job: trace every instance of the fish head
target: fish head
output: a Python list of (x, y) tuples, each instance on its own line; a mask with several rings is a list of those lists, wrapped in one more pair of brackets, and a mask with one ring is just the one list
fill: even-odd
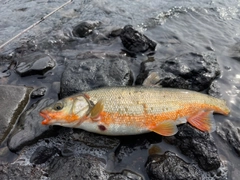
[(71, 97), (65, 98), (54, 103), (45, 108), (40, 111), (40, 115), (45, 119), (42, 122), (43, 125), (59, 125), (67, 127), (72, 127), (78, 124), (81, 124), (82, 121), (87, 118), (87, 115), (89, 111), (90, 105), (90, 104), (87, 98), (83, 96), (74, 96), (76, 97)]

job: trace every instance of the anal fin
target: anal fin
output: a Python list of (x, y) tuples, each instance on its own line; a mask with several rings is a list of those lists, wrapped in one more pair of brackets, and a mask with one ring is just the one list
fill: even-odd
[(188, 122), (193, 126), (202, 131), (205, 131), (212, 132), (216, 130), (216, 126), (215, 121), (213, 117), (213, 111), (207, 111), (201, 110), (203, 111), (200, 111), (187, 119)]
[(150, 130), (158, 134), (165, 136), (171, 136), (177, 133), (178, 131), (175, 121), (171, 120), (166, 120), (160, 123), (156, 126), (152, 128), (150, 128)]

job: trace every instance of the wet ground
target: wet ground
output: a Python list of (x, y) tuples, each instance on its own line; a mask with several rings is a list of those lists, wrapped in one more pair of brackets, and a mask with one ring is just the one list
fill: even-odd
[[(121, 55), (126, 53), (119, 37), (108, 36), (111, 32), (130, 24), (137, 30), (158, 43), (153, 58), (166, 59), (190, 52), (197, 52), (214, 51), (220, 66), (221, 75), (213, 82), (217, 88), (218, 96), (226, 100), (232, 113), (227, 117), (216, 115), (215, 118), (219, 129), (226, 128), (240, 127), (240, 58), (240, 4), (239, 0), (221, 1), (172, 1), (164, 2), (155, 0), (150, 2), (139, 0), (131, 1), (89, 0), (73, 1), (67, 5), (0, 49), (0, 85), (18, 85), (36, 88), (45, 86), (46, 92), (43, 98), (51, 98), (55, 100), (59, 98), (61, 76), (68, 63), (77, 59), (87, 52), (94, 52), (99, 57), (103, 57), (103, 54)], [(16, 35), (68, 1), (59, 1), (49, 0), (23, 1), (19, 3), (15, 0), (2, 0), (0, 10), (1, 17), (0, 26), (0, 46)], [(239, 154), (221, 136), (214, 132), (212, 134), (221, 158), (228, 166), (228, 179), (238, 179), (240, 166)], [(135, 150), (129, 149), (135, 153), (129, 153), (129, 158), (121, 157), (118, 164), (110, 171), (119, 172), (125, 169), (129, 169), (138, 173), (143, 177), (147, 177), (144, 167), (148, 154), (148, 146), (139, 144)], [(45, 54), (41, 63), (35, 65), (36, 67), (52, 64), (54, 68), (47, 68), (43, 71), (34, 70), (22, 75), (17, 68), (24, 59), (34, 59), (38, 54), (32, 55), (32, 52)], [(137, 56), (129, 58), (128, 64), (132, 72), (134, 85), (140, 70), (141, 63), (148, 59), (148, 54), (138, 52)], [(91, 34), (83, 38), (75, 37), (71, 31), (82, 21), (89, 21), (97, 24)], [(174, 152), (185, 161), (190, 162), (189, 158), (182, 154), (178, 148), (164, 141), (158, 144), (162, 151), (170, 151)], [(71, 144), (69, 146), (84, 154), (90, 154), (99, 158), (105, 153), (103, 148), (100, 153), (95, 149), (83, 151), (86, 145), (80, 143), (75, 146)], [(19, 155), (8, 152), (1, 156), (1, 161), (11, 162)], [(29, 159), (31, 154), (39, 145), (33, 144), (23, 154), (23, 158)], [(41, 98), (32, 98), (27, 105), (27, 109)], [(6, 140), (1, 144), (1, 150), (6, 148)], [(42, 145), (46, 144), (46, 140), (38, 142)], [(226, 124), (228, 119), (234, 126)], [(128, 148), (128, 144), (122, 147)], [(67, 137), (57, 137), (63, 139)]]

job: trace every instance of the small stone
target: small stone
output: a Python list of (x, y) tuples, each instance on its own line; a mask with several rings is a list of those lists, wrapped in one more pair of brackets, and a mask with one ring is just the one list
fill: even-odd
[(74, 27), (72, 32), (74, 36), (83, 38), (84, 37), (85, 37), (92, 33), (95, 28), (101, 24), (99, 21), (84, 21), (86, 22), (81, 22), (81, 23)]
[(44, 96), (47, 90), (47, 88), (45, 87), (41, 87), (36, 89), (31, 93), (31, 98), (34, 98), (32, 99)]
[(149, 50), (154, 52), (157, 44), (153, 41), (151, 40), (146, 36), (137, 31), (130, 25), (126, 25), (123, 29), (120, 35), (121, 40), (123, 45), (128, 51), (137, 53), (141, 52), (145, 52)]
[(53, 68), (56, 64), (55, 60), (48, 55), (42, 53), (36, 52), (35, 53), (29, 54), (26, 55), (19, 59), (18, 60), (19, 63), (16, 68), (16, 72), (20, 74), (22, 76), (32, 75), (35, 74), (39, 74), (43, 75), (45, 73), (49, 70)]

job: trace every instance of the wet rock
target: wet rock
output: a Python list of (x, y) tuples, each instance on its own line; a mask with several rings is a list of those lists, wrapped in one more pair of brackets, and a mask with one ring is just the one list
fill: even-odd
[(0, 163), (0, 179), (3, 180), (7, 180), (11, 179), (15, 180), (15, 179), (19, 180), (32, 179), (40, 179), (44, 177), (44, 173), (41, 169), (37, 167), (33, 167), (29, 165), (21, 165), (17, 163), (1, 164), (1, 161)]
[(56, 63), (55, 60), (48, 55), (42, 53), (36, 52), (34, 53), (25, 55), (17, 60), (19, 63), (16, 68), (16, 72), (20, 74), (22, 76), (24, 76), (36, 74), (40, 74), (42, 75), (54, 67), (55, 67)]
[(203, 132), (195, 128), (188, 124), (183, 124), (185, 125), (179, 126), (179, 132), (175, 135), (175, 139), (171, 142), (178, 146), (183, 154), (188, 156), (191, 158), (196, 160), (201, 168), (207, 171), (214, 170), (218, 169), (220, 167), (221, 161), (215, 144), (209, 133), (205, 132)]
[(235, 126), (234, 124), (229, 121), (226, 121), (225, 124), (226, 125), (218, 126), (217, 131), (218, 135), (224, 139), (224, 140), (230, 144), (239, 156), (240, 156), (240, 128)]
[(74, 156), (68, 157), (55, 157), (53, 161), (50, 164), (50, 166), (48, 172), (48, 177), (52, 179), (71, 179), (76, 180), (81, 179), (102, 180), (142, 180), (141, 176), (137, 175), (132, 172), (125, 170), (120, 174), (118, 173), (116, 174), (108, 172), (105, 169), (105, 165), (104, 160), (90, 155), (82, 155), (79, 157), (72, 157)]
[(8, 82), (7, 81), (6, 78), (10, 76), (11, 74), (10, 70), (9, 70), (12, 63), (10, 57), (6, 57), (2, 55), (0, 55), (0, 82), (1, 84), (5, 84), (4, 81)]
[(210, 95), (217, 98), (220, 98), (222, 95), (220, 90), (221, 88), (217, 81), (213, 81), (209, 88), (208, 93)]
[[(10, 150), (15, 151), (19, 150), (24, 146), (33, 142), (36, 141), (53, 127), (49, 126), (45, 126), (40, 123), (44, 119), (38, 114), (41, 109), (54, 102), (54, 100), (52, 99), (43, 99), (32, 105), (30, 109), (29, 109), (22, 114), (14, 130), (11, 134), (8, 140), (8, 146)], [(53, 129), (51, 132), (54, 133)]]
[(237, 42), (237, 43), (233, 45), (229, 51), (229, 53), (230, 57), (236, 60), (240, 60), (240, 42)]
[(155, 49), (157, 44), (153, 41), (151, 40), (146, 36), (137, 31), (130, 25), (126, 25), (123, 29), (120, 35), (120, 37), (122, 41), (123, 46), (124, 46), (128, 51), (136, 53), (143, 52), (149, 51), (147, 50), (154, 51)]
[(132, 172), (125, 170), (121, 173), (123, 174), (116, 174), (112, 175), (107, 179), (110, 180), (143, 180), (143, 178), (141, 176), (137, 175)]
[(119, 28), (117, 29), (112, 30), (110, 34), (109, 35), (109, 36), (114, 37), (120, 36), (123, 30), (124, 29)]
[(6, 136), (9, 132), (23, 110), (27, 104), (29, 99), (29, 95), (32, 89), (21, 86), (4, 85), (0, 85), (0, 134), (0, 143)]
[(78, 141), (80, 141), (89, 146), (94, 147), (107, 148), (111, 149), (116, 148), (119, 144), (120, 143), (119, 139), (112, 137), (105, 136), (92, 133), (86, 132), (88, 131), (74, 130), (74, 133), (72, 134), (73, 140)]
[(81, 22), (81, 23), (74, 27), (72, 32), (74, 36), (83, 38), (84, 37), (85, 37), (92, 33), (95, 28), (100, 25), (100, 22), (98, 21), (84, 21), (86, 22)]
[(146, 170), (150, 180), (165, 180), (167, 179), (172, 180), (186, 180), (184, 179), (198, 180), (202, 179), (201, 177), (201, 173), (199, 169), (193, 165), (187, 163), (173, 153), (171, 152), (167, 152), (163, 155), (155, 155), (149, 156), (148, 160), (146, 164)]
[(105, 164), (98, 158), (91, 156), (84, 155), (80, 157), (55, 157), (51, 164), (49, 169), (48, 176), (52, 179), (72, 179), (77, 180), (79, 179), (104, 180), (108, 179), (109, 175), (105, 170), (104, 167)]
[(31, 93), (31, 98), (34, 98), (32, 99), (44, 96), (47, 90), (47, 88), (45, 87), (41, 87), (36, 89)]
[(73, 94), (79, 92), (105, 86), (124, 86), (132, 84), (132, 77), (131, 72), (126, 61), (118, 57), (110, 57), (106, 56), (101, 59), (99, 58), (90, 58), (86, 60), (77, 60), (69, 62), (62, 76), (61, 81), (61, 85), (60, 98), (65, 97)]
[(136, 84), (142, 84), (147, 77), (153, 72), (157, 72), (160, 79), (158, 84), (164, 87), (168, 87), (188, 89), (199, 91), (203, 90), (209, 87), (213, 80), (220, 75), (220, 70), (219, 65), (215, 56), (212, 52), (210, 53), (201, 53), (203, 54), (190, 53), (184, 54), (180, 56), (166, 60), (154, 60), (143, 62), (141, 65), (141, 69), (136, 81)]
[(49, 148), (50, 147), (41, 146), (39, 147), (38, 147), (32, 155), (30, 159), (30, 163), (36, 164), (40, 164), (44, 163), (48, 160), (54, 155), (60, 151), (55, 147)]

